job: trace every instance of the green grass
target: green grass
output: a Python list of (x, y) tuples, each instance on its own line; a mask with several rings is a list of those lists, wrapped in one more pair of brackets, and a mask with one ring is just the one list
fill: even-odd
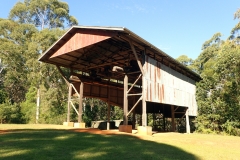
[[(29, 159), (74, 159), (109, 159), (113, 160), (118, 159), (167, 159), (234, 159), (240, 159), (240, 137), (223, 136), (213, 135), (189, 134), (167, 133), (155, 134), (152, 136), (141, 136), (141, 137), (129, 135), (102, 135), (86, 133), (74, 132), (63, 126), (39, 125), (0, 125), (0, 130), (7, 130), (10, 132), (0, 132), (0, 159), (15, 159), (13, 160), (22, 159), (26, 160)], [(10, 130), (8, 129), (15, 129), (17, 130)]]

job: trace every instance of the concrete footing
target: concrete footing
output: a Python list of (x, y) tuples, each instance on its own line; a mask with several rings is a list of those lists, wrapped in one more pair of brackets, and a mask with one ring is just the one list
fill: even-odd
[(66, 126), (73, 127), (74, 126), (74, 122), (63, 122), (63, 125)]
[(77, 128), (85, 128), (85, 123), (74, 123), (74, 127)]
[(119, 131), (121, 132), (132, 133), (132, 125), (119, 125)]
[(137, 132), (138, 134), (147, 135), (152, 135), (152, 127), (150, 126), (138, 126), (137, 128)]

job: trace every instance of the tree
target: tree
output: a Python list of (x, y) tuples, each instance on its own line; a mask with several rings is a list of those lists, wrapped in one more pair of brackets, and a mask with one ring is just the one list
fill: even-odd
[(8, 96), (12, 101), (17, 103), (23, 101), (25, 98), (25, 94), (27, 90), (28, 83), (26, 83), (28, 69), (25, 65), (26, 61), (26, 52), (28, 44), (29, 37), (31, 37), (34, 33), (38, 32), (37, 31), (34, 26), (26, 24), (19, 24), (10, 20), (0, 19), (0, 59), (2, 59), (2, 64), (6, 65), (4, 73), (4, 77), (2, 79), (5, 90), (6, 91), (8, 92)]
[(175, 59), (184, 65), (187, 66), (191, 65), (193, 62), (193, 60), (187, 56), (186, 55), (182, 55), (177, 58)]
[(55, 28), (65, 28), (65, 25), (70, 26), (78, 24), (77, 20), (73, 17), (74, 16), (69, 15), (69, 7), (67, 3), (59, 1), (60, 0), (25, 0), (22, 2), (17, 2), (17, 3), (10, 12), (9, 17), (11, 19), (16, 21), (20, 23), (29, 24), (33, 24), (37, 27), (39, 27), (42, 31), (45, 27), (50, 29)]
[(231, 31), (231, 34), (229, 38), (231, 40), (233, 40), (239, 44), (240, 38), (239, 32), (240, 28), (240, 7), (234, 14), (234, 19), (238, 19), (239, 21)]
[[(42, 1), (38, 0), (25, 0), (25, 1), (17, 3), (10, 12), (9, 17), (12, 19), (0, 19), (0, 59), (5, 67), (4, 72), (1, 73), (0, 93), (2, 93), (7, 97), (2, 100), (3, 105), (10, 106), (6, 103), (10, 101), (10, 105), (17, 108), (18, 113), (24, 115), (25, 122), (33, 122), (34, 120), (33, 116), (36, 105), (36, 94), (36, 89), (42, 89), (42, 103), (41, 110), (42, 114), (41, 121), (44, 123), (60, 123), (57, 119), (61, 119), (61, 124), (63, 120), (64, 106), (66, 103), (67, 86), (55, 66), (38, 62), (38, 57), (50, 46), (65, 32), (63, 29), (64, 28), (78, 23), (75, 18), (69, 15), (69, 9), (67, 3), (56, 0), (46, 0)], [(15, 113), (11, 112), (13, 116)], [(6, 99), (9, 97), (9, 101)]]
[(228, 134), (235, 135), (240, 135), (240, 115), (239, 117), (240, 109), (240, 91), (239, 93), (240, 86), (239, 82), (240, 78), (238, 73), (240, 69), (240, 49), (238, 43), (234, 41), (229, 40), (223, 41), (219, 39), (220, 34), (215, 34), (212, 38), (204, 43), (202, 52), (198, 58), (195, 62), (200, 66), (199, 71), (203, 80), (197, 84), (197, 99), (199, 110), (198, 109), (197, 125), (198, 123), (197, 131), (210, 133), (213, 132), (217, 133), (224, 132)]

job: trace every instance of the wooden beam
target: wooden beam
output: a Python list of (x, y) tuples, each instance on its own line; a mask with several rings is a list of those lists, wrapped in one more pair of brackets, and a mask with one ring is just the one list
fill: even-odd
[(91, 67), (87, 67), (88, 70), (92, 69), (97, 68), (108, 65), (117, 64), (117, 63), (125, 60), (126, 59), (122, 59), (120, 60), (107, 63), (105, 63), (97, 64)]
[(128, 125), (128, 116), (127, 118), (128, 110), (128, 98), (127, 94), (128, 88), (128, 78), (127, 74), (125, 74), (124, 79), (124, 90), (123, 105), (124, 103), (123, 108), (124, 112), (123, 123), (124, 125)]
[(143, 76), (142, 81), (142, 126), (145, 127), (147, 126), (147, 122), (146, 107), (146, 96), (145, 98), (146, 94), (146, 82), (147, 82), (145, 78), (145, 76)]
[(108, 89), (107, 94), (108, 92), (108, 98), (107, 102), (108, 106), (107, 117), (108, 122), (107, 123), (107, 130), (111, 129), (110, 128), (110, 102), (109, 104), (110, 100), (110, 87), (108, 84)]
[(82, 115), (83, 101), (83, 89), (84, 85), (82, 81), (80, 84), (80, 89), (79, 93), (80, 91), (79, 96), (79, 112), (78, 119), (78, 123), (81, 123), (82, 121)]
[(57, 68), (60, 73), (68, 86), (69, 86), (69, 82), (70, 83), (68, 79), (64, 74), (62, 70), (59, 65), (56, 65)]
[(173, 112), (176, 114), (184, 114), (185, 116), (185, 112)]
[(67, 118), (67, 122), (70, 122), (70, 112), (71, 106), (70, 108), (71, 103), (71, 99), (72, 89), (72, 85), (69, 85), (69, 89), (68, 98), (68, 107)]
[(190, 133), (190, 129), (189, 118), (189, 112), (188, 114), (189, 110), (188, 108), (186, 111), (186, 133)]
[[(175, 111), (180, 107), (178, 105), (174, 111), (176, 113)], [(185, 112), (184, 111), (184, 113), (185, 113)]]
[(141, 77), (143, 75), (141, 74), (140, 74), (133, 84), (132, 84), (130, 88), (127, 92), (128, 94), (130, 92), (133, 87)]
[[(136, 123), (135, 125), (136, 119), (136, 115), (135, 111), (137, 110), (133, 109), (132, 114), (133, 112), (132, 117), (132, 128), (135, 129)], [(133, 97), (133, 102), (136, 102), (136, 97)]]
[[(79, 98), (81, 96), (79, 92), (78, 94), (78, 92), (73, 84), (71, 82), (70, 86), (71, 85), (75, 92), (78, 96)], [(81, 87), (81, 83), (80, 82), (80, 87)], [(80, 89), (81, 89), (81, 88), (80, 88)]]
[(138, 93), (134, 94), (127, 94), (127, 96), (131, 96), (142, 95), (142, 93)]
[(136, 59), (139, 67), (143, 75), (144, 75), (144, 72), (143, 67), (137, 55), (136, 51), (132, 42), (130, 40), (129, 43), (133, 52)]
[[(120, 39), (120, 40), (124, 40), (128, 42), (133, 40), (131, 40), (131, 39), (125, 36), (121, 36)], [(132, 42), (133, 44), (139, 48), (139, 49), (144, 50), (144, 47), (135, 42)]]
[(75, 107), (72, 101), (70, 101), (72, 106), (77, 114), (78, 116), (79, 114), (79, 113)]
[(127, 116), (133, 111), (138, 103), (142, 100), (142, 96), (141, 96), (131, 109), (127, 114)]
[(175, 132), (175, 116), (174, 107), (175, 106), (171, 105), (171, 109), (172, 123), (172, 132)]

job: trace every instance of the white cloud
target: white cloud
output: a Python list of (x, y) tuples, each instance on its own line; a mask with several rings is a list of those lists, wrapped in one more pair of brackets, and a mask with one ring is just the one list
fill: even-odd
[(163, 52), (171, 50), (171, 47), (164, 46), (162, 45), (158, 45), (160, 46), (157, 46), (160, 50), (165, 51)]
[(143, 5), (137, 4), (126, 4), (128, 5), (124, 4), (118, 4), (112, 3), (109, 8), (112, 9), (114, 9), (126, 11), (133, 13), (140, 13), (138, 12), (145, 13), (149, 13), (147, 12), (155, 10), (154, 6), (152, 9), (147, 8)]

